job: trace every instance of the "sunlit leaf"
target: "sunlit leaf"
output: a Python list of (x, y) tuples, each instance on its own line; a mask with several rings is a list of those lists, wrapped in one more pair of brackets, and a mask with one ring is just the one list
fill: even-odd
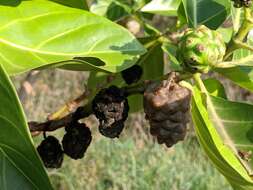
[(14, 74), (22, 72), (51, 64), (60, 62), (62, 67), (62, 61), (75, 59), (77, 57), (91, 57), (98, 58), (106, 64), (102, 66), (96, 66), (91, 63), (83, 62), (79, 59), (79, 67), (81, 62), (83, 70), (93, 68), (97, 68), (112, 72), (117, 72), (129, 67), (135, 63), (141, 54), (143, 54), (145, 51), (141, 44), (127, 30), (116, 24), (104, 18), (92, 14), (83, 10), (72, 8), (48, 1), (44, 0), (38, 0), (36, 1), (22, 1), (18, 7), (14, 6), (5, 6), (0, 0), (0, 10), (1, 14), (0, 21), (0, 61), (3, 65), (9, 74)]
[(177, 11), (181, 2), (181, 0), (152, 0), (151, 2), (144, 6), (141, 10), (142, 12), (146, 12), (150, 13), (163, 15), (170, 16), (175, 16), (177, 15)]

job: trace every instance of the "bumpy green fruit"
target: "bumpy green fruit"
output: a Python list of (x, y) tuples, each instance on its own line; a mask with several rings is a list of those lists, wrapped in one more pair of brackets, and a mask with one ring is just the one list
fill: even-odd
[(216, 31), (210, 29), (203, 25), (202, 25), (194, 29), (187, 29), (184, 34), (179, 43), (179, 49), (178, 47), (177, 57), (185, 70), (192, 72), (201, 72), (205, 73), (209, 71), (210, 67), (214, 66), (218, 63), (222, 61), (226, 51), (226, 47), (221, 35)]

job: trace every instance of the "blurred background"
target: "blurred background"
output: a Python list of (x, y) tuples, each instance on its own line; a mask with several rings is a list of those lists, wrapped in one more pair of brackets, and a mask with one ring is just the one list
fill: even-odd
[[(214, 168), (201, 149), (194, 134), (193, 128), (190, 124), (187, 137), (184, 141), (169, 149), (162, 145), (157, 144), (154, 139), (149, 134), (149, 128), (148, 124), (145, 120), (143, 112), (131, 114), (127, 121), (125, 129), (119, 139), (112, 140), (100, 135), (97, 129), (97, 122), (94, 117), (90, 117), (84, 121), (92, 129), (93, 135), (93, 141), (88, 149), (84, 158), (80, 160), (72, 160), (65, 155), (62, 168), (57, 170), (48, 170), (52, 182), (56, 190), (89, 190), (93, 189), (102, 190), (176, 190), (230, 190), (229, 185), (222, 175)], [(84, 84), (87, 80), (89, 73), (85, 72), (76, 72), (60, 70), (46, 70), (42, 71), (28, 73), (12, 78), (17, 88), (29, 121), (45, 121), (47, 116), (58, 109), (67, 102), (80, 95), (84, 89)], [(250, 101), (252, 98), (249, 93), (231, 84), (223, 78), (222, 83), (226, 86), (227, 92), (231, 99), (245, 101)], [(63, 136), (64, 128), (51, 133), (57, 136), (60, 141)], [(42, 135), (34, 138), (36, 145), (38, 145), (42, 139)]]
[[(125, 129), (119, 139), (109, 139), (101, 135), (97, 130), (98, 124), (94, 117), (86, 118), (85, 123), (92, 129), (93, 140), (83, 159), (79, 160), (72, 160), (65, 155), (62, 168), (55, 170), (48, 170), (49, 175), (56, 190), (222, 190), (232, 190), (225, 179), (212, 165), (203, 152), (196, 138), (192, 124), (189, 125), (189, 130), (185, 141), (179, 143), (172, 148), (167, 148), (163, 145), (159, 145), (149, 133), (149, 126), (142, 111), (130, 115), (127, 121)], [(81, 95), (84, 90), (84, 85), (87, 81), (89, 74), (88, 72), (78, 72), (53, 69), (41, 71), (33, 71), (12, 78), (15, 85), (29, 121), (37, 121), (41, 122), (45, 121), (48, 115), (56, 111), (69, 101)], [(252, 101), (253, 97), (250, 93), (232, 84), (219, 76), (211, 74), (213, 76), (220, 79), (226, 88), (227, 95), (231, 100), (244, 101)], [(163, 17), (154, 17), (152, 24), (159, 28), (166, 28), (170, 22), (173, 25), (174, 20)], [(137, 36), (142, 34), (138, 23), (130, 20), (121, 24), (126, 26), (129, 30)], [(64, 134), (64, 128), (51, 133), (61, 140)], [(42, 141), (42, 135), (34, 138), (36, 146)]]

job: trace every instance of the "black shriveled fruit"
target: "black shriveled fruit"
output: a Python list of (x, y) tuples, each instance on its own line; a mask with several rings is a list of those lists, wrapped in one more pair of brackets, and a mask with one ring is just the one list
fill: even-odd
[(52, 136), (49, 136), (45, 138), (37, 148), (37, 150), (46, 168), (60, 168), (62, 164), (63, 160), (63, 151), (59, 142), (56, 138)]
[(138, 82), (141, 78), (143, 73), (142, 67), (138, 65), (135, 65), (121, 72), (122, 77), (128, 85)]
[(169, 79), (158, 82), (151, 82), (144, 93), (144, 110), (146, 114), (146, 117), (149, 121), (151, 127), (149, 132), (153, 135), (156, 136), (159, 144), (165, 143), (167, 147), (171, 147), (179, 141), (184, 139), (186, 135), (187, 128), (187, 124), (189, 121), (189, 109), (191, 96), (191, 92), (187, 88), (183, 87), (176, 83), (176, 73), (170, 73)]
[(122, 131), (124, 127), (124, 123), (128, 116), (129, 108), (128, 101), (123, 90), (115, 86), (111, 86), (108, 88), (100, 90), (93, 100), (92, 105), (93, 111), (95, 115), (99, 121), (99, 130), (101, 134), (107, 137), (113, 138), (118, 137)]
[(92, 138), (90, 129), (84, 124), (76, 121), (77, 122), (74, 122), (70, 125), (65, 128), (66, 132), (66, 133), (63, 138), (62, 142), (64, 153), (70, 157), (74, 159), (82, 159), (87, 149), (91, 142)]
[(234, 3), (234, 7), (237, 8), (246, 7), (250, 7), (252, 4), (252, 0), (232, 0)]

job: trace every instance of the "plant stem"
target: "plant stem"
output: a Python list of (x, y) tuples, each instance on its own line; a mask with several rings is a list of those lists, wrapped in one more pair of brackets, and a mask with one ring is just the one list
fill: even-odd
[[(35, 122), (29, 122), (28, 125), (31, 133), (37, 132), (54, 131), (58, 129), (66, 126), (70, 124), (75, 120), (79, 120), (87, 117), (93, 113), (92, 111), (91, 104), (87, 104), (86, 106), (80, 107), (74, 112), (67, 115), (60, 119), (53, 120), (49, 120), (45, 122), (41, 123)], [(34, 133), (37, 135), (38, 135), (38, 133)]]
[(193, 75), (193, 77), (195, 81), (196, 85), (201, 91), (201, 92), (205, 93), (209, 93), (208, 92), (201, 78), (201, 74), (199, 73), (197, 73)]
[(73, 100), (72, 100), (68, 102), (57, 111), (56, 112), (51, 114), (48, 116), (48, 120), (55, 120), (60, 119), (73, 111), (79, 106), (81, 102), (85, 100), (85, 97), (86, 99), (89, 93), (85, 90), (85, 92), (84, 92), (79, 96)]
[(224, 60), (227, 60), (236, 49), (245, 48), (247, 47), (244, 44), (243, 46), (243, 41), (247, 35), (250, 30), (251, 30), (253, 26), (253, 22), (251, 10), (248, 8), (244, 8), (244, 20), (241, 26), (238, 31), (235, 35), (230, 41), (227, 47), (226, 56), (225, 54)]

